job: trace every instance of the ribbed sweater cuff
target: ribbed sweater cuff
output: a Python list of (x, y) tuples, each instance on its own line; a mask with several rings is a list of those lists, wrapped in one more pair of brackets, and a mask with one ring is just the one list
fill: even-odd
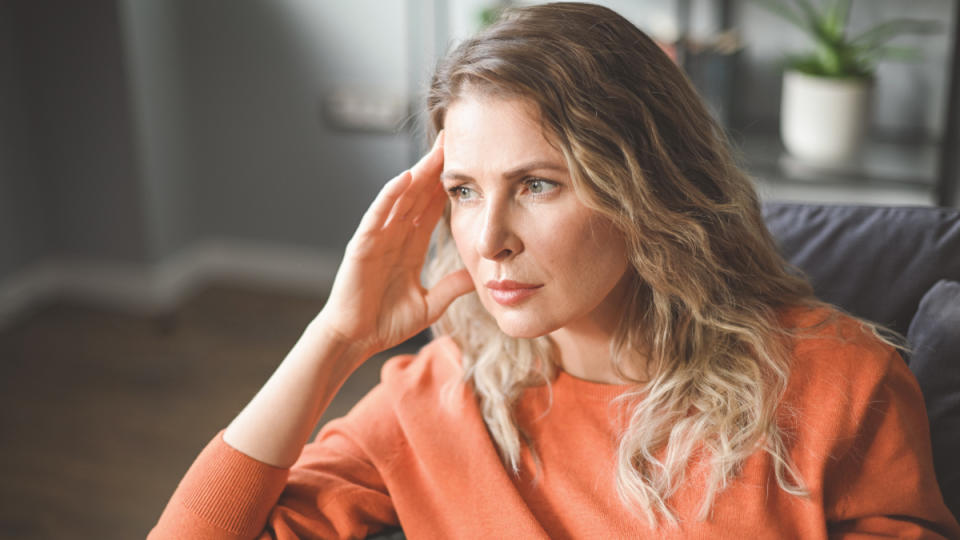
[(254, 538), (262, 531), (271, 510), (276, 504), (287, 480), (289, 469), (276, 467), (256, 460), (231, 447), (223, 439), (221, 430), (200, 453), (182, 480), (163, 513), (157, 527), (150, 533), (150, 538), (220, 537), (235, 538)]

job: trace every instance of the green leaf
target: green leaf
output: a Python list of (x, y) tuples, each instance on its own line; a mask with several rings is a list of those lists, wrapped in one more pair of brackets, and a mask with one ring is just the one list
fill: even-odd
[(787, 55), (785, 58), (785, 66), (786, 68), (817, 76), (826, 76), (821, 64), (815, 55)]
[(824, 26), (822, 16), (817, 11), (815, 7), (811, 4), (810, 0), (793, 0), (799, 7), (805, 16), (807, 20), (808, 27), (819, 35), (822, 31)]
[(826, 45), (822, 45), (817, 48), (817, 53), (816, 57), (820, 63), (825, 73), (834, 76), (839, 73), (842, 64), (839, 52), (836, 48)]
[(849, 15), (851, 4), (851, 0), (838, 0), (830, 5), (827, 12), (826, 19), (828, 22), (829, 33), (837, 39), (842, 40), (845, 34), (847, 22)]
[(498, 6), (490, 6), (482, 9), (478, 12), (478, 16), (481, 28), (487, 27), (495, 22), (500, 16), (505, 7), (497, 5)]
[(890, 60), (906, 62), (914, 62), (922, 59), (922, 53), (919, 48), (911, 47), (882, 46), (873, 49), (866, 55), (876, 60)]
[(874, 77), (876, 62), (884, 59), (907, 60), (919, 59), (919, 50), (886, 46), (887, 42), (901, 34), (930, 34), (941, 31), (943, 26), (940, 22), (901, 18), (894, 19), (874, 26), (851, 39), (847, 38), (847, 29), (850, 19), (852, 0), (751, 0), (756, 4), (781, 17), (810, 35), (815, 49), (809, 54), (787, 57), (786, 64), (788, 68), (823, 77)]
[(931, 34), (940, 32), (944, 26), (938, 21), (921, 20), (901, 18), (891, 20), (877, 25), (863, 32), (850, 40), (851, 43), (868, 47), (876, 47), (902, 34)]

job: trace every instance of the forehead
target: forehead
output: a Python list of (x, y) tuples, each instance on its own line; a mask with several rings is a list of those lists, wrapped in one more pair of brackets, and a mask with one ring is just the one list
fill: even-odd
[(445, 169), (461, 171), (488, 170), (507, 170), (520, 163), (538, 159), (555, 161), (559, 164), (565, 163), (561, 152), (546, 139), (537, 107), (532, 102), (523, 99), (466, 95), (453, 103), (446, 112), (444, 123), (444, 153)]

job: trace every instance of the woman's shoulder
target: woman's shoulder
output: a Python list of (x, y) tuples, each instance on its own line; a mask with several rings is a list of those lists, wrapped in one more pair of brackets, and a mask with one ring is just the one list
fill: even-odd
[(395, 386), (404, 386), (430, 384), (439, 381), (447, 381), (453, 378), (461, 378), (463, 371), (461, 365), (461, 353), (459, 347), (450, 336), (441, 336), (433, 339), (414, 353), (403, 354), (395, 356), (386, 361), (381, 370), (381, 382), (386, 385)]
[(401, 354), (392, 357), (383, 364), (379, 383), (352, 407), (347, 416), (329, 421), (317, 440), (330, 439), (333, 434), (346, 434), (354, 446), (360, 446), (371, 455), (395, 455), (402, 442), (419, 433), (452, 423), (458, 416), (462, 416), (472, 400), (463, 398), (471, 396), (462, 382), (459, 349), (450, 338), (439, 338), (432, 341), (413, 354)]
[(793, 407), (806, 410), (808, 417), (814, 408), (833, 418), (849, 415), (851, 421), (881, 396), (896, 388), (898, 396), (885, 396), (913, 400), (919, 396), (919, 388), (906, 363), (893, 347), (876, 335), (871, 327), (858, 319), (828, 306), (818, 307), (792, 307), (781, 312), (781, 322), (790, 332), (790, 374), (786, 399)]
[(828, 305), (810, 306), (794, 306), (782, 309), (779, 314), (781, 325), (790, 333), (790, 347), (794, 358), (801, 357), (815, 364), (821, 361), (833, 364), (850, 364), (860, 370), (872, 367), (880, 368), (895, 358), (899, 360), (899, 356), (893, 347), (878, 336), (870, 324), (854, 317)]
[(465, 397), (472, 397), (464, 382), (464, 371), (462, 367), (460, 347), (448, 335), (435, 338), (415, 353), (395, 356), (385, 362), (381, 370), (381, 385), (384, 392), (397, 405), (410, 406), (419, 404), (428, 406), (432, 403), (437, 403), (437, 396), (444, 396), (448, 399), (461, 400)]

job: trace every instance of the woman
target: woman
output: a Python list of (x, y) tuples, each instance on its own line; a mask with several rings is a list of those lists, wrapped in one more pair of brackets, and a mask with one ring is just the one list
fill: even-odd
[[(458, 47), (436, 70), (427, 100), (435, 146), (415, 167), (385, 184), (350, 242), (328, 302), (250, 405), (197, 457), (152, 533), (152, 537), (359, 537), (399, 524), (409, 537), (620, 538), (821, 538), (859, 533), (914, 537), (960, 537), (960, 528), (943, 504), (933, 472), (924, 409), (917, 384), (894, 350), (869, 323), (854, 320), (816, 301), (808, 284), (789, 270), (766, 231), (751, 184), (731, 159), (724, 138), (684, 76), (645, 34), (605, 7), (577, 4), (555, 4), (514, 10), (482, 34)], [(305, 444), (319, 417), (346, 377), (367, 358), (432, 325), (438, 338), (415, 355), (395, 358), (384, 366), (381, 383), (345, 417), (328, 423), (313, 443)], [(431, 289), (420, 286), (420, 273), (437, 223)]]

